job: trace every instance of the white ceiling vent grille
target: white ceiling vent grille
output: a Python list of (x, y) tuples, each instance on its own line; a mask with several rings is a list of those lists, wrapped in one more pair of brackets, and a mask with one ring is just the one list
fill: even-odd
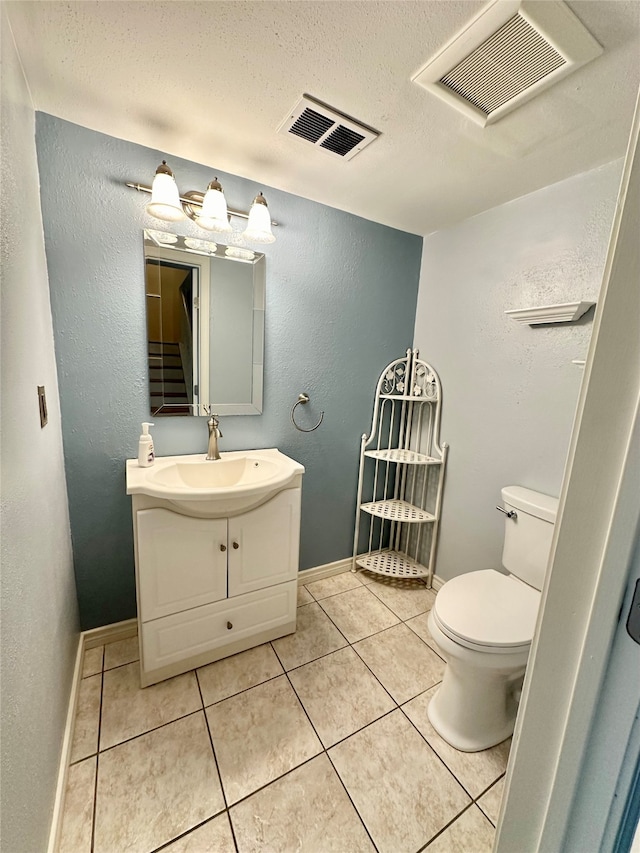
[(412, 79), (484, 126), (496, 121), (601, 53), (602, 49), (562, 0), (495, 0), (481, 13)]
[(316, 101), (305, 95), (277, 130), (281, 133), (291, 134), (307, 141), (326, 152), (345, 160), (351, 159), (379, 136), (379, 133)]

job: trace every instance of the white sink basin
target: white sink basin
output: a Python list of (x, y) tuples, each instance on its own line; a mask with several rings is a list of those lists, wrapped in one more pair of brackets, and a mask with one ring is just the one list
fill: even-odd
[(148, 475), (148, 480), (165, 486), (192, 489), (228, 489), (232, 487), (262, 483), (275, 477), (279, 470), (278, 464), (270, 459), (259, 459), (254, 456), (245, 455), (235, 458), (223, 457), (215, 462), (203, 461), (178, 462), (159, 468)]
[(244, 511), (265, 501), (281, 490), (299, 485), (305, 467), (274, 449), (222, 452), (220, 460), (206, 461), (204, 454), (157, 458), (154, 465), (148, 469), (139, 467), (136, 460), (127, 460), (127, 494), (145, 494), (151, 497), (165, 499), (192, 511), (209, 514), (225, 515)]

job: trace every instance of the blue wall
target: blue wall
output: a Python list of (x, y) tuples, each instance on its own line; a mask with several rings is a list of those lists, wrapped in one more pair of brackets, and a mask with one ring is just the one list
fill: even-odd
[[(150, 418), (148, 408), (142, 234), (143, 227), (164, 227), (143, 212), (147, 197), (123, 186), (126, 180), (149, 184), (163, 153), (106, 136), (38, 112), (36, 138), (41, 184), (41, 197), (61, 398), (64, 447), (76, 577), (83, 630), (135, 616), (135, 590), (130, 500), (125, 493), (125, 459), (135, 457), (141, 422)], [(301, 552), (301, 569), (348, 557), (351, 551), (360, 435), (369, 428), (376, 377), (387, 362), (401, 355), (412, 341), (423, 239), (217, 170), (230, 206), (245, 210), (258, 191), (264, 189), (273, 218), (281, 222), (275, 244), (267, 247), (267, 284), (264, 411), (260, 416), (228, 417), (223, 420), (222, 450), (275, 447), (304, 464)], [(205, 452), (207, 435), (205, 418), (159, 418), (152, 433), (159, 456)], [(167, 156), (182, 191), (205, 188), (215, 169)], [(298, 433), (288, 420), (291, 407), (301, 390), (310, 393), (312, 403), (300, 414), (311, 422), (322, 408), (325, 412), (324, 424), (313, 434)], [(179, 223), (176, 232), (203, 235), (192, 225)]]

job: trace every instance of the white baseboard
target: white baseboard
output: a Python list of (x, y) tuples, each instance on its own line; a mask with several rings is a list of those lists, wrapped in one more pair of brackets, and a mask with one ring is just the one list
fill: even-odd
[(85, 648), (82, 632), (79, 637), (71, 689), (61, 751), (53, 812), (48, 844), (47, 853), (54, 853), (58, 849), (62, 820), (73, 736), (75, 717), (83, 668), (84, 648)]
[(97, 647), (101, 645), (115, 642), (137, 636), (138, 630), (138, 620), (135, 618), (88, 630), (82, 633), (81, 637), (83, 638), (85, 650)]
[(86, 650), (105, 644), (129, 638), (137, 635), (137, 618), (81, 632), (79, 637), (61, 752), (52, 819), (47, 849), (47, 853), (56, 853), (59, 844), (70, 760), (73, 740), (75, 719), (82, 677), (84, 656)]
[(347, 558), (338, 561), (303, 570), (298, 573), (298, 585), (301, 585), (342, 573), (351, 569), (352, 565), (352, 558)]

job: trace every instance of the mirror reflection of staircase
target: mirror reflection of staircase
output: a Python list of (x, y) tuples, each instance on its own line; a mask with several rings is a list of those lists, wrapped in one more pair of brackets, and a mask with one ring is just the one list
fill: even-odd
[[(150, 394), (151, 413), (156, 414), (162, 414), (164, 409), (167, 413), (176, 414), (191, 414), (179, 343), (165, 343), (158, 341), (148, 341), (148, 347)], [(165, 407), (171, 406), (170, 410)]]

